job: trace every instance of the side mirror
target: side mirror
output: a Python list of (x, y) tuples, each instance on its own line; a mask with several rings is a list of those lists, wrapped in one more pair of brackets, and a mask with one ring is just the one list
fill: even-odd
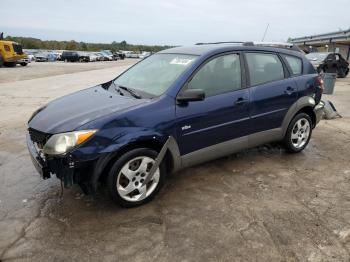
[(205, 92), (201, 89), (187, 89), (178, 94), (177, 99), (177, 101), (181, 103), (184, 102), (197, 101), (201, 101), (205, 99)]

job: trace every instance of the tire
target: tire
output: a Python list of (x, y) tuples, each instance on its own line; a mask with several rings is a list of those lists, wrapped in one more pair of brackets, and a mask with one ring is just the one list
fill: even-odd
[(15, 67), (16, 66), (16, 62), (6, 62), (3, 64), (7, 67)]
[(108, 190), (112, 199), (118, 204), (123, 207), (127, 207), (127, 208), (139, 206), (152, 200), (164, 184), (166, 176), (166, 169), (164, 161), (161, 164), (157, 170), (152, 180), (146, 185), (142, 187), (141, 184), (148, 173), (152, 165), (158, 154), (156, 151), (145, 148), (138, 148), (130, 151), (121, 156), (113, 165), (110, 170), (108, 175), (107, 182)]
[(299, 113), (291, 120), (284, 138), (284, 144), (286, 148), (289, 153), (296, 153), (300, 152), (305, 149), (309, 142), (312, 134), (312, 121), (309, 115), (305, 113)]
[(345, 78), (346, 76), (346, 72), (343, 68), (339, 68), (337, 71), (337, 76), (340, 78)]
[(1, 55), (0, 56), (0, 66), (1, 68), (4, 64), (4, 61)]
[(27, 66), (27, 63), (20, 63), (21, 66)]

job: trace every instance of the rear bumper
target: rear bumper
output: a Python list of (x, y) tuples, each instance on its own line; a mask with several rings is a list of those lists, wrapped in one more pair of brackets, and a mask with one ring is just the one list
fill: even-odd
[(324, 111), (324, 104), (321, 100), (321, 102), (315, 106), (314, 111), (316, 118), (315, 126), (319, 123), (323, 116), (324, 113), (323, 109)]

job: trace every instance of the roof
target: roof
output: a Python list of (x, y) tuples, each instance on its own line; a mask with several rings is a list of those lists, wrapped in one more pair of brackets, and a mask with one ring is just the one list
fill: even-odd
[(261, 51), (276, 52), (276, 51), (284, 53), (298, 55), (302, 55), (302, 53), (298, 51), (283, 48), (279, 47), (265, 46), (250, 45), (245, 45), (237, 43), (232, 44), (228, 43), (216, 43), (210, 44), (202, 44), (190, 46), (177, 47), (164, 50), (158, 53), (171, 54), (171, 53), (178, 54), (197, 55), (199, 56), (212, 54), (225, 52), (236, 51), (252, 50)]
[(12, 43), (17, 44), (16, 42), (12, 41), (4, 40), (0, 40), (0, 42), (4, 43), (5, 44), (14, 44)]

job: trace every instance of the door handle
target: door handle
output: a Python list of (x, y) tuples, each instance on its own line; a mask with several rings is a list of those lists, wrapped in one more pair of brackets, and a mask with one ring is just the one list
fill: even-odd
[(249, 100), (242, 97), (238, 98), (235, 102), (235, 105), (240, 105), (244, 104), (248, 102), (248, 101)]
[(287, 87), (285, 91), (284, 92), (285, 94), (290, 95), (294, 92), (295, 89), (291, 87)]

